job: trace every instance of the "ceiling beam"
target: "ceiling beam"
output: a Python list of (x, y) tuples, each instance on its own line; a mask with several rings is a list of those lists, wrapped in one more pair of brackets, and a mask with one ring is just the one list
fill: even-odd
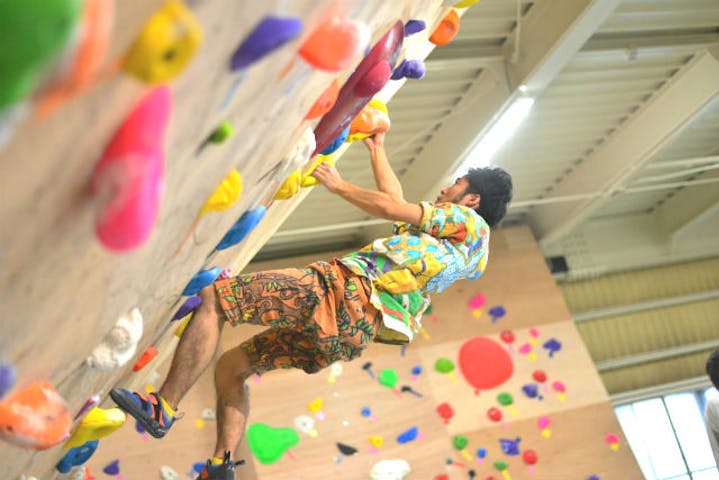
[(570, 203), (540, 206), (532, 212), (532, 224), (542, 246), (556, 241), (603, 206), (615, 193), (624, 189), (634, 173), (640, 169), (698, 113), (704, 108), (719, 91), (719, 62), (713, 51), (707, 50), (695, 57), (677, 74), (619, 130), (591, 154), (561, 183), (549, 194), (549, 198), (580, 194), (587, 191), (604, 192), (600, 197)]
[[(719, 213), (719, 189), (716, 184), (709, 183), (679, 190), (656, 209), (653, 215), (657, 225), (657, 229), (663, 234), (672, 236), (676, 240), (680, 236), (688, 232), (702, 223), (712, 220), (719, 222), (716, 218)], [(700, 178), (719, 178), (719, 172), (714, 171), (701, 174)]]

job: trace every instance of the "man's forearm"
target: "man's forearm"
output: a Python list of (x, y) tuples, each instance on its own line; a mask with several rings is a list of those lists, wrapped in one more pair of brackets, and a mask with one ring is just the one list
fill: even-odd
[(379, 191), (386, 193), (392, 197), (398, 199), (403, 199), (403, 193), (401, 184), (390, 165), (383, 146), (379, 146), (370, 151), (371, 163), (376, 184)]
[(395, 198), (388, 193), (384, 192), (365, 189), (350, 183), (343, 182), (335, 189), (335, 193), (354, 205), (373, 216), (390, 220), (411, 223), (415, 225), (419, 225), (422, 217), (422, 209), (419, 205), (406, 203), (404, 200)]

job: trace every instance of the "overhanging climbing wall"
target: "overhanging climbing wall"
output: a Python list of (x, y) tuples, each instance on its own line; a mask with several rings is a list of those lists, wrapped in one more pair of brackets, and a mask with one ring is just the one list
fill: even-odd
[[(217, 264), (241, 269), (303, 197), (303, 192), (284, 202), (271, 201), (287, 175), (307, 161), (312, 151), (305, 134), (323, 120), (319, 116), (308, 119), (308, 112), (331, 86), (351, 83), (354, 70), (363, 74), (326, 115), (333, 115), (313, 137), (327, 144), (388, 79), (393, 67), (416, 52), (428, 53), (427, 38), (449, 9), (438, 0), (286, 1), (271, 2), (123, 0), (52, 0), (41, 4), (16, 0), (0, 4), (0, 28), (4, 36), (0, 51), (0, 149), (0, 323), (1, 400), (0, 432), (6, 441), (0, 451), (0, 478), (13, 479), (24, 473), (46, 479), (67, 451), (59, 446), (86, 410), (81, 407), (99, 401), (117, 382), (139, 382), (145, 373), (130, 369), (151, 344), (162, 352), (175, 328), (169, 321), (183, 299), (183, 290), (195, 272)], [(265, 207), (269, 210), (260, 224), (239, 246), (217, 251), (221, 240), (238, 241), (251, 226), (247, 216), (239, 226), (234, 223), (248, 210), (258, 219)], [(428, 29), (404, 40), (402, 25), (411, 19), (423, 19)], [(343, 47), (328, 57), (324, 46), (344, 34)], [(19, 414), (13, 406), (28, 404), (27, 396), (42, 402)], [(33, 457), (33, 448), (19, 448), (20, 438), (46, 453)], [(390, 91), (402, 82), (388, 82)], [(233, 238), (224, 236), (235, 225)], [(39, 423), (28, 419), (38, 413)]]
[[(297, 478), (398, 480), (403, 477), (385, 474), (370, 478), (371, 469), (382, 460), (405, 460), (411, 469), (404, 480), (471, 480), (470, 469), (476, 480), (639, 479), (643, 478), (614, 415), (609, 399), (530, 231), (523, 227), (492, 232), (488, 269), (483, 277), (474, 282), (459, 282), (433, 298), (433, 311), (423, 317), (425, 331), (406, 348), (374, 344), (355, 362), (337, 364), (313, 376), (299, 371), (276, 371), (248, 381), (251, 392), (249, 425), (264, 423), (272, 429), (259, 436), (255, 447), (267, 464), (255, 458), (237, 475), (244, 480)], [(184, 476), (213, 449), (214, 421), (203, 420), (203, 410), (213, 410), (212, 375), (207, 373), (182, 405), (185, 416), (161, 442), (146, 441), (128, 424), (114, 439), (125, 447), (122, 451), (105, 442), (89, 465), (95, 473), (118, 460), (124, 478), (140, 478), (142, 474), (152, 475), (164, 464)], [(331, 258), (328, 254), (248, 265), (248, 270), (299, 267), (315, 260)], [(229, 349), (259, 329), (247, 325), (223, 331), (223, 348)], [(300, 441), (285, 451), (293, 436)], [(402, 462), (390, 464), (402, 468)]]

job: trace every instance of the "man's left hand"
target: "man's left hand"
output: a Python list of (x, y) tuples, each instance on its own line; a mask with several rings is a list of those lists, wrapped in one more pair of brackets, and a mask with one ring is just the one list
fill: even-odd
[(344, 181), (339, 174), (335, 167), (326, 163), (320, 163), (311, 174), (314, 177), (326, 187), (331, 193), (336, 193)]

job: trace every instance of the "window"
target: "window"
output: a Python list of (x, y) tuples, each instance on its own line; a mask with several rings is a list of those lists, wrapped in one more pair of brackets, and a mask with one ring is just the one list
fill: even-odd
[(719, 397), (719, 393), (713, 387), (699, 392), (682, 392), (634, 402), (615, 407), (615, 412), (646, 480), (719, 480), (719, 475), (706, 432), (703, 415), (706, 400), (714, 396)]

